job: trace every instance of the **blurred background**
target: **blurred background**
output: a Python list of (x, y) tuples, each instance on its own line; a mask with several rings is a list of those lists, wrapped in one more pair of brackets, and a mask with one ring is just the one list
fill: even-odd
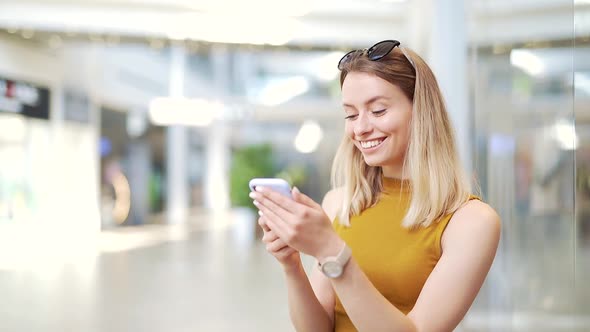
[[(293, 331), (288, 316), (285, 285), (280, 267), (263, 248), (246, 182), (252, 177), (283, 177), (319, 202), (328, 190), (331, 162), (342, 135), (343, 121), (336, 63), (347, 50), (368, 47), (383, 39), (396, 39), (421, 54), (433, 68), (441, 84), (456, 131), (463, 164), (478, 182), (484, 199), (500, 213), (503, 223), (502, 238), (495, 263), (476, 301), (457, 331), (590, 331), (590, 149), (590, 1), (586, 0), (321, 0), (274, 1), (268, 0), (0, 0), (0, 321), (0, 331)], [(304, 257), (307, 269), (312, 267), (310, 257)]]

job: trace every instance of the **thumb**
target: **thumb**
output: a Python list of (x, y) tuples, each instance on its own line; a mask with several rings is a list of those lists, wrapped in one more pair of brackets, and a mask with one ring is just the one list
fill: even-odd
[(316, 202), (306, 195), (300, 192), (300, 191), (297, 187), (293, 187), (292, 193), (293, 199), (297, 202), (311, 207), (315, 207), (317, 205)]

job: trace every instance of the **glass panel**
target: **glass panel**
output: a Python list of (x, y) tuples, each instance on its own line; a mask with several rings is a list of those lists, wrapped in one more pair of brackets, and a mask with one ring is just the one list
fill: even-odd
[[(471, 23), (470, 30), (475, 34), (471, 48), (472, 105), (474, 109), (474, 161), (484, 199), (498, 211), (503, 221), (502, 238), (495, 263), (472, 309), (462, 324), (463, 331), (583, 331), (582, 321), (576, 316), (575, 291), (575, 227), (574, 192), (575, 157), (578, 144), (574, 123), (574, 104), (572, 63), (574, 58), (573, 9), (571, 1), (535, 1), (476, 1), (467, 15)], [(498, 23), (516, 28), (510, 36), (492, 29)], [(502, 10), (507, 8), (514, 8), (510, 17)], [(478, 44), (479, 39), (492, 42)], [(534, 9), (536, 13), (534, 20), (530, 11)], [(553, 30), (545, 30), (549, 22)]]
[(586, 1), (575, 1), (574, 26), (575, 30), (574, 73), (574, 110), (576, 125), (576, 132), (579, 140), (579, 144), (576, 153), (576, 199), (575, 254), (575, 281), (576, 296), (574, 304), (576, 308), (576, 317), (579, 317), (579, 325), (590, 329), (590, 288), (587, 283), (590, 278), (590, 227), (590, 3)]

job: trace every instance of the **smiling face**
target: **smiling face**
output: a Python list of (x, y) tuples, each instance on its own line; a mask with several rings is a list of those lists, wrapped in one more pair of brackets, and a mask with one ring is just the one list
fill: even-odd
[(345, 127), (345, 134), (351, 139), (362, 154), (366, 163), (371, 166), (381, 166), (386, 177), (402, 177), (402, 168), (409, 141), (410, 123), (412, 112), (412, 103), (405, 95), (400, 88), (375, 75), (362, 72), (349, 72), (342, 85), (342, 100), (346, 118)]

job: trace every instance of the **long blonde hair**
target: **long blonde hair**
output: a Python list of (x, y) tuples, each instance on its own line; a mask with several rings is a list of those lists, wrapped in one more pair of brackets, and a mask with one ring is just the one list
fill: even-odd
[[(400, 88), (413, 105), (409, 142), (403, 165), (404, 174), (409, 174), (411, 198), (409, 207), (402, 223), (407, 228), (427, 227), (444, 216), (457, 210), (468, 198), (471, 193), (471, 183), (466, 176), (458, 155), (454, 137), (454, 133), (437, 80), (429, 67), (419, 55), (407, 48), (395, 48), (384, 58), (377, 61), (372, 61), (359, 52), (344, 64), (340, 78), (341, 87), (348, 73), (353, 72), (362, 72), (375, 75)], [(332, 187), (342, 189), (342, 202), (338, 216), (341, 224), (350, 226), (350, 217), (357, 215), (377, 203), (382, 189), (382, 167), (369, 166), (365, 163), (361, 153), (349, 137), (344, 136), (338, 149), (332, 165)]]

